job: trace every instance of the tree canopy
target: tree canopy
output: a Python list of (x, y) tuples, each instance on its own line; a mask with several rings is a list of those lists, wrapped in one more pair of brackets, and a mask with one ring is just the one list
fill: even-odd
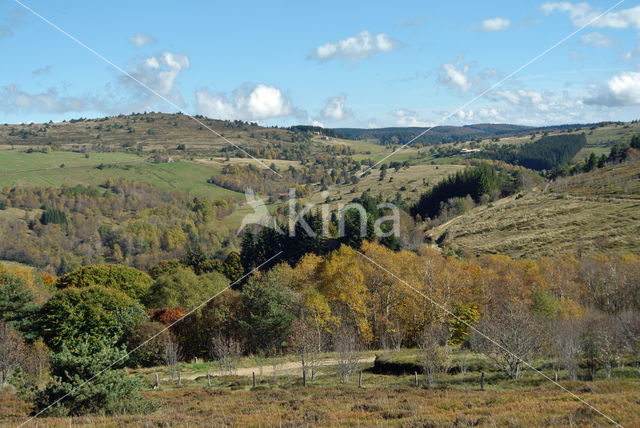
[(75, 287), (80, 288), (95, 285), (100, 285), (112, 289), (121, 291), (133, 299), (140, 300), (146, 293), (153, 281), (151, 277), (147, 274), (134, 268), (120, 265), (106, 264), (86, 266), (60, 277), (55, 283), (57, 288), (62, 289), (70, 287)]

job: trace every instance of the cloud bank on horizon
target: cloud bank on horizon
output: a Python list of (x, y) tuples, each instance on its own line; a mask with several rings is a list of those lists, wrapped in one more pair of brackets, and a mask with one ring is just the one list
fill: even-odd
[[(457, 8), (447, 5), (427, 6), (418, 2), (404, 7), (382, 4), (365, 12), (353, 6), (343, 6), (339, 14), (303, 8), (285, 11), (283, 7), (256, 6), (249, 12), (239, 6), (203, 4), (200, 13), (172, 7), (155, 8), (143, 22), (135, 9), (123, 18), (104, 6), (94, 6), (91, 13), (82, 15), (69, 6), (54, 7), (42, 0), (33, 0), (33, 8), (124, 69), (133, 77), (187, 112), (219, 119), (252, 121), (267, 125), (315, 124), (332, 127), (419, 126), (481, 122), (505, 122), (534, 125), (637, 119), (640, 102), (640, 6), (615, 8), (512, 78), (468, 106), (460, 107), (577, 28), (584, 26), (612, 5), (604, 2), (545, 2), (529, 5), (501, 2)], [(9, 58), (25, 52), (36, 52), (2, 70), (0, 86), (0, 113), (2, 122), (46, 121), (144, 111), (174, 111), (174, 107), (112, 68), (38, 19), (6, 1), (0, 4), (0, 43)], [(209, 11), (217, 16), (215, 27), (206, 18)]]

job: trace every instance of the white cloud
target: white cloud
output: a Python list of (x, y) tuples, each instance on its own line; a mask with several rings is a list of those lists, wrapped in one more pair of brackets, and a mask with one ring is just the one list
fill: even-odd
[(252, 87), (246, 86), (237, 89), (233, 92), (232, 101), (223, 94), (211, 94), (206, 87), (196, 92), (196, 108), (198, 112), (212, 118), (229, 120), (236, 119), (253, 121), (288, 116), (293, 113), (290, 101), (285, 97), (280, 89), (262, 84), (258, 84)]
[(611, 47), (614, 43), (614, 39), (603, 34), (598, 32), (592, 32), (594, 33), (585, 34), (581, 36), (581, 41), (586, 44), (592, 46), (592, 47), (603, 48)]
[(357, 35), (334, 43), (330, 42), (324, 44), (316, 48), (315, 57), (320, 60), (339, 59), (351, 61), (356, 61), (370, 56), (376, 53), (385, 52), (390, 52), (400, 46), (399, 42), (390, 38), (387, 34), (383, 33), (374, 35), (365, 29)]
[(640, 105), (640, 72), (627, 71), (614, 76), (605, 83), (605, 85), (597, 89), (595, 95), (584, 100), (584, 104), (597, 105), (602, 105), (612, 107)]
[(463, 93), (468, 92), (472, 85), (471, 81), (468, 74), (469, 70), (469, 64), (461, 65), (463, 66), (451, 63), (446, 63), (441, 66), (441, 70), (439, 78), (440, 83), (450, 88), (458, 88)]
[(0, 109), (6, 112), (12, 112), (19, 111), (23, 112), (30, 111), (36, 111), (48, 113), (80, 112), (88, 109), (88, 103), (82, 99), (74, 97), (60, 96), (55, 89), (49, 89), (47, 92), (32, 94), (19, 90), (13, 85), (8, 85), (3, 87), (0, 93)]
[(469, 110), (465, 112), (464, 110), (459, 110), (455, 115), (457, 118), (463, 121), (472, 121), (474, 116), (473, 110)]
[(396, 109), (391, 111), (391, 115), (395, 118), (395, 125), (399, 126), (408, 127), (428, 127), (433, 125), (420, 119), (417, 112), (411, 110), (401, 109)]
[[(575, 3), (566, 2), (547, 2), (542, 4), (541, 9), (546, 15), (556, 11), (567, 13), (574, 26), (579, 27), (586, 25), (591, 21), (599, 16), (602, 13), (594, 9), (587, 2)], [(630, 27), (634, 27), (640, 30), (640, 5), (632, 8), (607, 13), (591, 24), (592, 26), (602, 28), (624, 29)]]
[[(130, 74), (137, 80), (161, 95), (179, 104), (185, 104), (179, 92), (175, 91), (175, 83), (177, 78), (182, 71), (190, 67), (190, 61), (187, 55), (180, 53), (165, 52), (145, 58), (130, 71)], [(130, 87), (138, 98), (145, 98), (151, 101), (156, 97), (147, 90), (126, 76), (121, 76), (120, 82)]]
[(519, 106), (531, 107), (540, 111), (548, 111), (550, 108), (549, 104), (545, 100), (543, 96), (540, 92), (532, 91), (528, 91), (521, 89), (513, 91), (508, 90), (500, 91), (495, 91), (494, 94), (510, 103), (511, 104)]
[(459, 110), (453, 114), (446, 112), (440, 112), (443, 114), (442, 123), (457, 124), (484, 123), (499, 123), (507, 121), (496, 108), (488, 107), (482, 107), (476, 110)]
[(152, 36), (148, 34), (139, 32), (128, 38), (131, 43), (137, 48), (141, 48), (147, 45), (156, 41), (156, 39)]
[(502, 31), (509, 27), (511, 23), (510, 19), (506, 18), (498, 17), (486, 19), (482, 22), (481, 29), (488, 32), (497, 32)]
[(352, 116), (353, 114), (351, 110), (345, 108), (346, 99), (346, 95), (341, 95), (339, 96), (330, 98), (326, 100), (325, 108), (322, 113), (323, 117), (329, 120), (338, 121), (346, 119)]

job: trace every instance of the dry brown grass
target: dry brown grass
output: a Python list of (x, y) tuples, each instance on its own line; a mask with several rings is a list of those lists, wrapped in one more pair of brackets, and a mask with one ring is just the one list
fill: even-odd
[(500, 253), (520, 257), (533, 257), (565, 253), (584, 254), (599, 252), (627, 253), (637, 252), (640, 246), (640, 161), (633, 161), (611, 166), (590, 173), (562, 179), (550, 185), (546, 193), (541, 190), (528, 192), (521, 197), (513, 196), (488, 206), (479, 207), (464, 215), (434, 229), (430, 234), (435, 240), (446, 233), (445, 244), (454, 248), (459, 248), (472, 253)]
[[(470, 389), (424, 389), (407, 386), (358, 388), (354, 386), (324, 388), (299, 386), (274, 390), (233, 391), (211, 388), (185, 388), (168, 391), (149, 392), (145, 395), (162, 403), (160, 410), (148, 415), (128, 415), (108, 417), (44, 418), (32, 422), (29, 426), (65, 427), (70, 426), (263, 426), (402, 426), (407, 427), (526, 426), (608, 426), (606, 419), (551, 384), (546, 383), (541, 386), (526, 387), (505, 391)], [(640, 422), (640, 401), (637, 394), (637, 381), (600, 382), (586, 383), (575, 382), (566, 386), (579, 392), (581, 397), (624, 426), (638, 426)], [(9, 394), (0, 394), (1, 424), (15, 425), (27, 419), (27, 406)]]

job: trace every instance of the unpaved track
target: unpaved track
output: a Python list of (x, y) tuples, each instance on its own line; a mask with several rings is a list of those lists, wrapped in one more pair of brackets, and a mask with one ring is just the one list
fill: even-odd
[[(276, 374), (282, 374), (285, 372), (298, 371), (302, 371), (302, 365), (300, 361), (296, 361), (294, 362), (289, 362), (278, 364), (275, 368)], [(260, 374), (260, 366), (252, 367), (239, 368), (235, 371), (237, 376), (252, 376), (253, 373)], [(318, 362), (318, 365), (323, 367), (327, 366), (338, 365), (338, 359), (326, 359)], [(262, 375), (265, 376), (274, 374), (274, 368), (272, 364), (265, 364), (262, 368)], [(206, 377), (207, 373), (203, 372), (184, 376), (183, 379), (188, 380), (194, 380), (200, 377)], [(360, 364), (367, 363), (373, 363), (375, 359), (375, 356), (367, 356), (358, 360)], [(216, 371), (211, 371), (210, 374), (214, 376), (221, 374)]]

